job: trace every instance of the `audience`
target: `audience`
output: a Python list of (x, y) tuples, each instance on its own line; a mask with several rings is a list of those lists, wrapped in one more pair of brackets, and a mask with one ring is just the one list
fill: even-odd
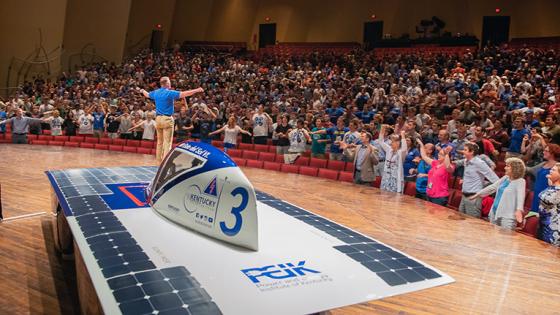
[[(85, 66), (74, 73), (64, 73), (55, 80), (38, 79), (26, 83), (9, 99), (0, 102), (0, 121), (11, 123), (14, 143), (27, 143), (26, 135), (50, 128), (51, 134), (86, 135), (115, 138), (152, 140), (153, 103), (133, 91), (138, 88), (156, 88), (161, 76), (169, 76), (178, 89), (200, 86), (207, 92), (204, 96), (189, 97), (175, 102), (175, 130), (179, 140), (193, 138), (209, 143), (223, 132), (228, 147), (236, 147), (238, 133), (243, 143), (267, 144), (273, 134), (277, 152), (284, 155), (285, 163), (294, 163), (298, 157), (310, 151), (315, 157), (356, 163), (359, 153), (365, 149), (375, 156), (377, 165), (372, 166), (374, 176), (381, 176), (381, 189), (402, 193), (406, 179), (416, 183), (418, 197), (443, 205), (447, 204), (452, 176), (462, 177), (464, 194), (460, 208), (469, 215), (480, 216), (481, 199), (476, 196), (488, 182), (504, 194), (511, 189), (517, 173), (508, 174), (510, 166), (506, 162), (505, 177), (499, 180), (493, 170), (502, 175), (504, 156), (522, 158), (528, 167), (528, 176), (537, 176), (526, 188), (535, 191), (531, 211), (542, 213), (538, 198), (550, 185), (546, 179), (560, 155), (560, 127), (557, 123), (560, 113), (560, 93), (558, 86), (560, 53), (551, 49), (489, 47), (454, 55), (434, 54), (396, 54), (380, 57), (371, 52), (356, 50), (349, 53), (307, 53), (296, 55), (267, 55), (248, 53), (201, 53), (174, 51), (155, 52), (144, 51), (119, 65), (100, 63)], [(490, 219), (501, 225), (511, 225), (502, 214), (504, 196), (495, 200), (496, 207)], [(372, 182), (368, 166), (367, 174), (354, 177), (362, 183)], [(511, 182), (504, 188), (505, 178)]]

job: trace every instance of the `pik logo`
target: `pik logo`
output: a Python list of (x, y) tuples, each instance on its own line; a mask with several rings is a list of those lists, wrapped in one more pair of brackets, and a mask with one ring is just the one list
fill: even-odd
[(215, 176), (210, 182), (207, 186), (204, 191), (205, 194), (217, 197), (217, 177)]
[(254, 283), (259, 283), (266, 278), (273, 279), (284, 279), (297, 277), (304, 276), (308, 274), (317, 274), (321, 272), (319, 271), (304, 267), (306, 261), (299, 261), (296, 265), (289, 263), (275, 265), (271, 265), (258, 268), (252, 268), (240, 270)]

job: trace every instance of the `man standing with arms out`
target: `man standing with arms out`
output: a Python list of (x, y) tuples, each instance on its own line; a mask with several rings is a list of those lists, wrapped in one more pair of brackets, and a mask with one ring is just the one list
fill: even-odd
[(174, 112), (174, 100), (187, 97), (205, 91), (201, 88), (184, 91), (171, 90), (171, 82), (169, 77), (162, 77), (160, 80), (160, 88), (149, 93), (143, 89), (139, 90), (144, 96), (153, 100), (156, 105), (156, 124), (157, 140), (156, 159), (158, 163), (161, 163), (163, 159), (171, 149), (174, 125), (174, 120), (172, 116)]
[(482, 198), (479, 197), (473, 200), (468, 199), (484, 188), (484, 180), (486, 179), (492, 183), (496, 182), (499, 178), (483, 160), (476, 156), (479, 149), (477, 144), (469, 142), (465, 144), (463, 153), (465, 158), (464, 160), (458, 160), (455, 162), (457, 165), (464, 164), (464, 171), (462, 187), (463, 196), (460, 203), (459, 210), (461, 212), (474, 217), (480, 218), (481, 214)]
[(15, 117), (5, 120), (0, 122), (0, 124), (11, 123), (12, 129), (12, 142), (15, 144), (27, 144), (27, 135), (29, 132), (29, 124), (32, 122), (36, 122), (40, 123), (43, 120), (36, 118), (34, 118), (23, 116), (23, 111), (21, 108), (17, 108), (15, 112)]

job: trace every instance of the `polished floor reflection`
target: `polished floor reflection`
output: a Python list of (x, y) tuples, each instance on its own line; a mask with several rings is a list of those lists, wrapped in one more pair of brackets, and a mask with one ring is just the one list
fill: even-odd
[[(539, 241), (520, 234), (501, 230), (481, 220), (468, 218), (457, 220), (456, 212), (406, 196), (382, 192), (377, 189), (323, 179), (256, 169), (245, 168), (244, 171), (256, 188), (338, 222), (386, 243), (442, 270), (456, 279), (454, 284), (331, 311), (332, 314), (399, 313), (553, 313), (560, 309), (560, 250)], [(29, 313), (68, 314), (77, 312), (78, 306), (74, 292), (75, 278), (71, 271), (73, 262), (64, 262), (54, 253), (52, 241), (51, 215), (44, 215), (13, 221), (4, 221), (0, 226), (0, 314)], [(86, 149), (57, 147), (0, 145), (0, 153), (4, 158), (0, 168), (4, 217), (11, 217), (44, 211), (50, 212), (50, 187), (44, 171), (50, 169), (115, 166), (155, 165), (153, 156)]]

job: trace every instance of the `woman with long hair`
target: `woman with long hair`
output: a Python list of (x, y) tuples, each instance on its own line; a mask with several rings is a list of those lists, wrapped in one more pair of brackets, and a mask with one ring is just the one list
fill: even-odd
[(251, 137), (251, 133), (242, 129), (241, 127), (237, 125), (236, 121), (236, 117), (232, 115), (228, 119), (228, 123), (219, 129), (209, 133), (208, 135), (211, 136), (223, 132), (224, 134), (224, 150), (226, 153), (228, 149), (236, 149), (237, 137), (239, 133), (245, 134)]
[(444, 149), (438, 149), (438, 159), (433, 159), (425, 146), (419, 138), (417, 141), (420, 146), (420, 153), (423, 161), (430, 166), (427, 176), (426, 194), (428, 201), (440, 205), (445, 206), (447, 203), (449, 195), (449, 188), (448, 179), (453, 176), (454, 166), (451, 162), (449, 154), (453, 148), (452, 146), (448, 146)]
[(405, 138), (405, 130), (400, 131), (400, 136), (396, 134), (391, 135), (391, 144), (389, 145), (385, 143), (384, 135), (387, 125), (383, 125), (379, 135), (379, 143), (385, 152), (385, 161), (380, 188), (384, 190), (401, 193), (403, 192), (404, 184), (404, 160), (408, 150)]
[(535, 178), (533, 189), (533, 198), (531, 208), (532, 212), (539, 212), (539, 194), (546, 189), (549, 185), (547, 176), (548, 176), (553, 167), (557, 164), (560, 157), (560, 146), (556, 144), (548, 144), (543, 151), (543, 155), (545, 161), (534, 167), (527, 168), (527, 172), (532, 174)]

